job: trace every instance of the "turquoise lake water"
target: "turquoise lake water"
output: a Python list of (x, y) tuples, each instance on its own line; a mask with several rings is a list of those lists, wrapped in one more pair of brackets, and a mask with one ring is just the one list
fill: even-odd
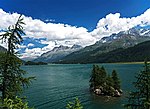
[(96, 96), (96, 95), (90, 93), (89, 90), (89, 81), (91, 73), (92, 68), (93, 64), (55, 64), (57, 65), (52, 64), (51, 65), (35, 66), (23, 66), (23, 69), (27, 71), (29, 76), (36, 76), (37, 81), (33, 81), (32, 85), (27, 89), (26, 89), (24, 94), (28, 97), (29, 105), (34, 107), (37, 109), (65, 109), (66, 105), (68, 101), (73, 101), (75, 97), (78, 97), (80, 100), (85, 109), (123, 109), (122, 105), (126, 102), (126, 98), (127, 94), (130, 90), (133, 90), (133, 87), (132, 82), (136, 80), (135, 79), (134, 76), (141, 70), (143, 65), (141, 64), (100, 64), (98, 65), (103, 65), (110, 74), (114, 68), (118, 73), (122, 83), (122, 88), (124, 92), (123, 96), (119, 98), (112, 98), (109, 100), (105, 97)]

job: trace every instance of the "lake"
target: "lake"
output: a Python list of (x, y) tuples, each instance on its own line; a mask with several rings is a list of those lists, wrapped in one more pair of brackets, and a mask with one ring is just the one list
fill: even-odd
[(78, 97), (84, 107), (84, 109), (123, 109), (123, 105), (126, 101), (126, 97), (129, 91), (134, 89), (133, 88), (132, 82), (135, 81), (135, 75), (141, 70), (143, 65), (141, 64), (97, 64), (101, 66), (101, 65), (105, 67), (106, 71), (108, 71), (110, 74), (114, 68), (117, 71), (119, 76), (121, 80), (122, 88), (124, 92), (123, 96), (118, 98), (112, 98), (109, 100), (105, 98), (107, 97), (101, 97), (90, 93), (89, 90), (89, 82), (93, 64), (49, 64), (51, 65), (31, 66), (23, 66), (23, 69), (27, 71), (29, 73), (28, 76), (36, 76), (37, 81), (36, 79), (27, 90), (26, 88), (24, 94), (28, 97), (29, 105), (34, 107), (37, 109), (65, 109), (67, 102), (72, 101), (73, 101), (75, 97)]

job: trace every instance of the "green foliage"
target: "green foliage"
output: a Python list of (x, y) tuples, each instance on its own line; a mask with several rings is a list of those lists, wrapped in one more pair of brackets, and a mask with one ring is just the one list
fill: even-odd
[(114, 85), (114, 83), (112, 78), (109, 74), (106, 79), (106, 83), (109, 87), (113, 87)]
[(18, 93), (22, 91), (22, 86), (28, 86), (30, 82), (30, 80), (34, 78), (34, 77), (25, 78), (22, 76), (26, 74), (26, 72), (21, 69), (20, 68), (21, 64), (22, 66), (22, 61), (16, 57), (14, 52), (16, 47), (18, 43), (19, 45), (22, 40), (21, 34), (22, 35), (24, 34), (22, 24), (24, 24), (23, 22), (23, 18), (20, 16), (15, 25), (9, 26), (7, 31), (3, 34), (1, 36), (3, 41), (8, 43), (8, 48), (7, 52), (2, 53), (0, 57), (1, 60), (0, 65), (0, 72), (3, 78), (2, 87), (2, 93), (3, 99), (7, 97), (10, 98), (14, 98)]
[(8, 29), (4, 34), (0, 35), (1, 37), (2, 42), (6, 42), (8, 46), (8, 50), (7, 51), (0, 54), (0, 70), (1, 80), (0, 89), (2, 92), (2, 102), (3, 106), (7, 107), (9, 109), (29, 109), (27, 105), (27, 103), (23, 103), (21, 99), (17, 97), (16, 96), (20, 94), (25, 86), (27, 86), (28, 87), (31, 81), (32, 80), (36, 78), (32, 77), (26, 77), (25, 79), (24, 75), (28, 72), (26, 72), (20, 68), (22, 64), (22, 61), (18, 58), (15, 55), (15, 50), (20, 43), (22, 42), (22, 37), (20, 36), (24, 35), (23, 29), (22, 25), (24, 25), (23, 18), (20, 16), (17, 21), (15, 25), (9, 26)]
[(113, 87), (118, 90), (120, 89), (120, 80), (116, 71), (117, 70), (113, 70), (112, 73), (113, 85), (114, 83)]
[(25, 35), (23, 28), (23, 26), (21, 26), (26, 24), (23, 22), (23, 19), (21, 15), (20, 15), (16, 23), (16, 24), (9, 26), (7, 30), (4, 34), (0, 35), (2, 38), (1, 38), (3, 42), (7, 42), (8, 44), (8, 53), (10, 53), (14, 54), (14, 50), (16, 49), (18, 44), (19, 44), (23, 41), (22, 36), (23, 35)]
[(104, 84), (106, 79), (106, 75), (107, 75), (105, 70), (104, 67), (99, 68), (99, 66), (97, 65), (93, 65), (92, 75), (91, 76), (90, 83), (91, 83), (90, 87), (104, 86), (102, 85)]
[(114, 96), (114, 92), (115, 90), (113, 87), (114, 83), (113, 85), (113, 80), (111, 76), (109, 74), (106, 79), (106, 83), (103, 89), (103, 93), (104, 91), (106, 95)]
[(125, 105), (125, 107), (133, 109), (150, 109), (150, 66), (147, 61), (145, 61), (144, 68), (136, 77), (137, 80), (135, 80), (137, 81), (133, 83), (136, 90), (131, 92), (129, 97), (128, 98), (128, 104)]
[(66, 109), (83, 109), (83, 107), (80, 102), (78, 98), (77, 99), (76, 97), (74, 102), (69, 102), (66, 107)]
[(100, 72), (101, 78), (103, 81), (104, 82), (107, 76), (107, 74), (105, 68), (103, 66), (100, 68)]
[(0, 72), (3, 78), (2, 82), (3, 86), (2, 91), (3, 97), (5, 98), (7, 97), (12, 98), (18, 94), (20, 93), (17, 93), (22, 91), (22, 88), (20, 87), (28, 86), (30, 84), (30, 80), (34, 78), (33, 77), (25, 78), (22, 76), (28, 73), (19, 68), (21, 67), (20, 66), (22, 65), (22, 61), (19, 59), (14, 55), (9, 55), (6, 53), (1, 53), (0, 56), (1, 61), (0, 62)]
[(14, 99), (11, 99), (5, 98), (3, 103), (1, 107), (0, 105), (1, 108), (6, 109), (32, 109), (34, 108), (29, 108), (28, 103), (26, 102), (22, 102), (24, 101), (20, 98), (16, 96)]
[(108, 75), (104, 67), (102, 65), (101, 69), (98, 65), (93, 65), (92, 73), (90, 81), (90, 88), (91, 90), (100, 89), (102, 92), (103, 93), (106, 95), (114, 96), (117, 89), (119, 92), (121, 87), (120, 84), (120, 80), (116, 71), (114, 70), (113, 69), (112, 76), (109, 75), (109, 73)]

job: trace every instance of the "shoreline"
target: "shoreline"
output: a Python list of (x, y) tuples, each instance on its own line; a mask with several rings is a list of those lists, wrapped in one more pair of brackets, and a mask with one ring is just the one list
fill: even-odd
[[(107, 63), (110, 64), (144, 64), (144, 60), (143, 62), (121, 62), (111, 63)], [(150, 63), (150, 61), (147, 62)]]
[[(56, 64), (54, 65), (61, 64), (144, 64), (144, 61), (140, 61), (142, 62), (116, 62), (104, 63), (106, 62), (102, 63), (48, 63), (48, 65)], [(150, 61), (147, 62), (150, 63)]]

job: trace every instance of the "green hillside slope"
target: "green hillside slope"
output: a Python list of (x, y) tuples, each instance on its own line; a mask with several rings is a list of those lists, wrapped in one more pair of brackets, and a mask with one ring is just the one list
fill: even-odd
[[(94, 55), (89, 55), (88, 53), (84, 53), (83, 52), (82, 57), (77, 55), (76, 56), (75, 58), (75, 54), (73, 58), (68, 56), (69, 57), (63, 58), (65, 59), (58, 62), (59, 63), (95, 63), (112, 62), (129, 62), (142, 61), (146, 58), (150, 58), (150, 41), (147, 41), (136, 45), (132, 47), (126, 48), (120, 48), (113, 50), (109, 52), (102, 53), (98, 53)], [(92, 52), (93, 54), (93, 51)]]

